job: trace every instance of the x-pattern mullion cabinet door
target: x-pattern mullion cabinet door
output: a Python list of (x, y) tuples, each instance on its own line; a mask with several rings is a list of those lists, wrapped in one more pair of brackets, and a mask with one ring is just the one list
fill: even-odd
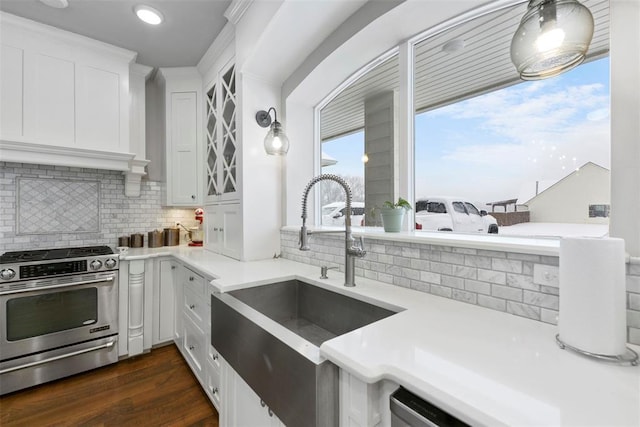
[(206, 191), (205, 200), (209, 203), (237, 200), (240, 198), (237, 181), (238, 177), (237, 109), (236, 73), (235, 65), (231, 63), (223, 67), (217, 78), (206, 91)]

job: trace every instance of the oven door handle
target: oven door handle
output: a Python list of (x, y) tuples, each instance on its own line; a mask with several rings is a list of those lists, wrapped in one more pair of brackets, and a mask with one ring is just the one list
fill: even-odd
[(116, 341), (109, 341), (107, 343), (93, 347), (88, 348), (57, 356), (41, 360), (32, 362), (2, 370), (0, 370), (0, 375), (28, 368), (71, 357), (103, 349), (107, 349), (112, 348)]
[(113, 282), (115, 277), (111, 276), (98, 279), (68, 283), (61, 284), (48, 286), (36, 287), (32, 287), (8, 291), (0, 292), (0, 295), (9, 295), (28, 292), (70, 287), (89, 284), (105, 282)]

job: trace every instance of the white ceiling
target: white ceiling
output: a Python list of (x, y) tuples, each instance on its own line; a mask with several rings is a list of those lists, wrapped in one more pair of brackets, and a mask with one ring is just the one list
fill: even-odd
[[(137, 63), (154, 67), (195, 66), (227, 22), (223, 15), (232, 0), (69, 0), (69, 8), (57, 9), (46, 6), (37, 0), (0, 0), (0, 10), (131, 50), (138, 53)], [(140, 22), (133, 12), (133, 7), (141, 3), (151, 6), (163, 13), (165, 20), (161, 25), (153, 26)]]

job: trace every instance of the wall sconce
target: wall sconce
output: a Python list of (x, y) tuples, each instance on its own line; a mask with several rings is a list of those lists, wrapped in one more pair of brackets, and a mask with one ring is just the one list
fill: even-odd
[[(277, 121), (277, 114), (275, 108), (271, 107), (268, 111), (261, 110), (256, 113), (256, 120), (259, 126), (264, 127), (272, 126), (271, 127), (264, 140), (264, 147), (267, 154), (272, 155), (286, 155), (289, 148), (289, 141), (280, 122)], [(271, 119), (270, 112), (273, 111), (274, 115), (273, 122)]]
[(552, 77), (576, 67), (583, 62), (593, 36), (594, 28), (594, 21), (590, 10), (576, 0), (530, 0), (527, 11), (523, 17), (511, 43), (511, 59), (517, 70), (523, 80), (538, 80)]

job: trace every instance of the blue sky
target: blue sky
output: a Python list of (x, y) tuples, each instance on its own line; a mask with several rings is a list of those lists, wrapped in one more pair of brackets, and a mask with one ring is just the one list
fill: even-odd
[[(540, 81), (523, 83), (418, 115), (415, 122), (416, 160), (416, 196), (441, 195), (457, 195), (481, 202), (515, 198), (536, 181), (558, 180), (588, 161), (610, 168), (609, 79), (609, 58), (605, 58), (582, 65), (557, 77)], [(327, 172), (349, 175), (362, 175), (363, 132), (323, 143), (323, 151), (338, 160), (337, 164), (324, 170)]]

